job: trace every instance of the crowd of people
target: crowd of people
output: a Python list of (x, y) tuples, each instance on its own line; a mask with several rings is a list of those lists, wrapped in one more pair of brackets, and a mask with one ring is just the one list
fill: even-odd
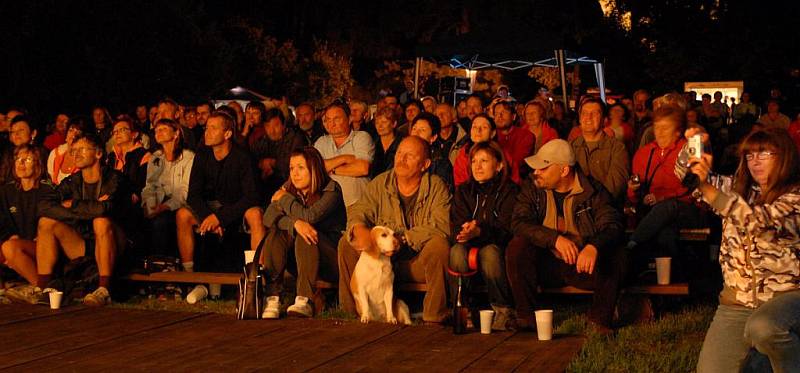
[[(345, 311), (356, 313), (349, 282), (360, 252), (373, 245), (369, 230), (376, 225), (392, 228), (401, 244), (392, 257), (399, 280), (427, 283), (421, 319), (429, 324), (446, 322), (453, 274), (470, 270), (469, 249), (478, 248), (478, 272), (487, 286), (489, 303), (496, 312), (493, 329), (534, 328), (533, 311), (541, 307), (538, 288), (568, 284), (595, 291), (587, 319), (599, 330), (611, 330), (619, 291), (653, 256), (672, 256), (675, 277), (685, 276), (686, 249), (679, 244), (680, 229), (712, 226), (717, 215), (722, 219), (719, 257), (724, 281), (720, 304), (701, 352), (699, 371), (730, 371), (740, 364), (751, 345), (768, 356), (776, 371), (800, 367), (796, 320), (782, 316), (798, 312), (800, 193), (800, 124), (780, 112), (782, 97), (773, 95), (764, 105), (764, 115), (746, 93), (730, 108), (721, 96), (669, 93), (654, 98), (642, 89), (610, 105), (590, 95), (578, 100), (576, 112), (542, 94), (524, 103), (502, 94), (489, 99), (476, 93), (454, 105), (429, 97), (402, 103), (391, 94), (380, 97), (372, 116), (367, 102), (341, 100), (321, 109), (304, 102), (290, 109), (285, 101), (187, 105), (168, 99), (113, 117), (104, 107), (96, 107), (88, 118), (60, 113), (47, 128), (34, 122), (24, 109), (13, 108), (0, 118), (0, 222), (1, 262), (17, 272), (26, 284), (7, 290), (9, 295), (34, 302), (45, 301), (60, 259), (95, 258), (99, 277), (97, 287), (82, 300), (87, 305), (108, 305), (121, 258), (157, 254), (178, 256), (184, 271), (219, 271), (219, 264), (197, 254), (198, 239), (239, 235), (248, 237), (246, 247), (222, 247), (222, 254), (239, 261), (242, 251), (264, 246), (261, 258), (270, 279), (264, 318), (280, 318), (284, 271), (296, 274), (296, 298), (286, 313), (310, 318), (318, 307), (312, 299), (316, 279), (339, 283), (339, 303)], [(701, 155), (687, 141), (698, 135), (704, 145)]]

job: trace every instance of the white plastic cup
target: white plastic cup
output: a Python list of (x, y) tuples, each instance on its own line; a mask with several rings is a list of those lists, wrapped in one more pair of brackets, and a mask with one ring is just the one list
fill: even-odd
[(553, 317), (553, 310), (539, 310), (535, 311), (535, 315), (537, 330), (537, 336), (540, 341), (547, 341), (552, 339), (553, 331), (552, 325)]
[(659, 257), (655, 259), (656, 264), (657, 280), (657, 284), (662, 285), (666, 285), (670, 284), (671, 261), (671, 257)]
[(248, 250), (244, 251), (245, 264), (253, 263), (255, 255), (255, 250)]
[(196, 285), (189, 293), (186, 298), (187, 303), (194, 304), (201, 300), (206, 298), (208, 294), (208, 289), (203, 285)]
[(209, 284), (209, 295), (212, 299), (216, 299), (220, 297), (221, 291), (221, 284)]
[(491, 334), (493, 319), (495, 311), (491, 310), (480, 310), (480, 330), (481, 334)]
[(50, 308), (54, 310), (60, 309), (61, 304), (63, 296), (63, 292), (61, 291), (52, 291), (47, 294), (49, 294)]

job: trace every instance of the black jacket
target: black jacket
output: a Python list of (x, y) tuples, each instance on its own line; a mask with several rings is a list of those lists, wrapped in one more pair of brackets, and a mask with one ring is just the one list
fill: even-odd
[[(108, 217), (118, 224), (125, 225), (126, 219), (132, 207), (129, 183), (121, 173), (109, 167), (102, 167), (101, 172), (101, 178), (100, 187), (96, 195), (87, 195), (81, 171), (66, 178), (54, 190), (46, 190), (38, 206), (40, 216), (47, 217), (69, 224), (85, 234), (90, 231), (80, 228), (81, 223), (91, 223), (92, 219), (100, 217)], [(62, 206), (62, 201), (72, 200), (72, 205), (69, 209)], [(109, 197), (101, 201), (97, 200), (105, 195)]]
[[(259, 184), (255, 177), (254, 165), (248, 153), (237, 145), (232, 144), (229, 154), (220, 161), (216, 160), (212, 148), (206, 147), (199, 148), (196, 154), (191, 172), (187, 202), (201, 222), (214, 212), (224, 228), (241, 220), (246, 210), (259, 205)], [(222, 206), (215, 213), (209, 205), (210, 201), (218, 201)]]
[(43, 180), (40, 183), (38, 188), (28, 191), (24, 191), (17, 186), (15, 181), (10, 182), (0, 187), (0, 242), (5, 241), (13, 235), (18, 235), (21, 239), (32, 240), (36, 237), (39, 214), (38, 208), (38, 204), (44, 195), (55, 192), (55, 188), (49, 181)]
[(450, 215), (452, 238), (455, 239), (464, 223), (476, 219), (481, 231), (481, 235), (467, 242), (470, 246), (481, 247), (490, 244), (496, 244), (504, 248), (512, 238), (511, 223), (514, 206), (519, 189), (517, 185), (509, 180), (501, 184), (498, 177), (483, 184), (478, 183), (473, 179), (457, 187), (453, 197)]
[[(125, 159), (123, 169), (119, 171), (132, 183), (132, 190), (135, 194), (140, 195), (142, 190), (145, 186), (147, 173), (147, 161), (142, 165), (142, 160), (148, 151), (141, 146), (126, 153), (125, 154)], [(117, 155), (114, 151), (108, 155), (106, 164), (113, 168), (117, 160)]]
[[(577, 229), (584, 244), (593, 244), (601, 253), (621, 243), (624, 232), (621, 213), (612, 205), (610, 194), (596, 181), (588, 178), (576, 169), (576, 174), (584, 191), (575, 197), (572, 211)], [(554, 249), (556, 240), (559, 235), (557, 231), (543, 226), (547, 208), (547, 200), (546, 191), (535, 186), (532, 176), (526, 178), (517, 199), (512, 218), (512, 227), (514, 234), (528, 239), (537, 248)]]

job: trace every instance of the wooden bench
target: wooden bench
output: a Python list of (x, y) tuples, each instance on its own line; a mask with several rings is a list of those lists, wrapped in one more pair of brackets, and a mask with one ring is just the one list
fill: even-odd
[[(700, 228), (696, 229), (680, 229), (680, 240), (683, 241), (702, 242), (707, 240), (710, 233), (710, 228)], [(634, 229), (626, 229), (626, 235), (630, 236), (634, 231)]]
[[(689, 288), (687, 283), (677, 283), (666, 285), (640, 285), (630, 286), (623, 289), (621, 293), (647, 295), (689, 295)], [(593, 294), (593, 291), (581, 289), (571, 286), (556, 288), (541, 288), (540, 292), (548, 294)], [(427, 291), (427, 287), (425, 283), (399, 283), (396, 288), (398, 291), (413, 292), (423, 292)], [(315, 285), (317, 289), (336, 289), (338, 286), (332, 283), (323, 281), (317, 281)]]
[(191, 272), (173, 271), (171, 272), (156, 272), (149, 274), (131, 274), (124, 278), (131, 281), (144, 282), (158, 282), (181, 283), (219, 284), (222, 285), (237, 285), (241, 275), (238, 273), (224, 273), (202, 272)]

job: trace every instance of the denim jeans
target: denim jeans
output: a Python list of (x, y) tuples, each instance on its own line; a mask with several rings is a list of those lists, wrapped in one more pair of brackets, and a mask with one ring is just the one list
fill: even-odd
[[(489, 301), (493, 306), (501, 306), (506, 307), (510, 306), (510, 300), (511, 296), (505, 269), (504, 249), (494, 244), (490, 244), (479, 248), (478, 256), (478, 268), (487, 286)], [(469, 272), (468, 260), (469, 248), (461, 244), (456, 244), (450, 248), (449, 266), (453, 271), (461, 273)], [(469, 277), (465, 277), (462, 283), (463, 289), (470, 289), (470, 281)], [(454, 290), (451, 294), (455, 294)]]
[(774, 298), (755, 309), (739, 306), (719, 305), (705, 338), (700, 354), (697, 369), (698, 373), (713, 372), (738, 372), (751, 346), (767, 356), (774, 372), (793, 372), (800, 371), (800, 341), (796, 332), (800, 326), (800, 291), (795, 291)]

